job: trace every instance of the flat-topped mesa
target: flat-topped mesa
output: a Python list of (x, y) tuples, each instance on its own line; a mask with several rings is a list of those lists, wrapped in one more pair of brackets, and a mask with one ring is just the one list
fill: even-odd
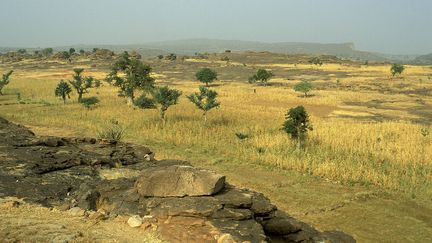
[(102, 212), (107, 217), (132, 217), (135, 226), (142, 224), (156, 225), (163, 238), (171, 242), (323, 242), (356, 242), (351, 236), (338, 231), (321, 232), (279, 210), (263, 194), (227, 184), (224, 176), (208, 170), (196, 168), (184, 161), (166, 160), (156, 161), (151, 150), (143, 146), (89, 138), (37, 137), (27, 128), (11, 123), (4, 119), (0, 119), (0, 197), (9, 196), (21, 197), (28, 201), (66, 210), (70, 208)]

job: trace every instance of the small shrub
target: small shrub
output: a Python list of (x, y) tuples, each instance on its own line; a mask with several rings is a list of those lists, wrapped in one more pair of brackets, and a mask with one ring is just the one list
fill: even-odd
[(399, 64), (393, 64), (390, 69), (391, 73), (394, 78), (395, 75), (399, 75), (404, 71), (405, 67), (403, 65)]
[(236, 134), (235, 132), (236, 137), (241, 141), (245, 140), (249, 138), (249, 135), (241, 132), (237, 132)]
[(97, 137), (100, 139), (104, 139), (116, 141), (120, 141), (125, 137), (126, 129), (123, 125), (116, 120), (112, 119), (104, 125), (101, 129), (97, 131)]
[(308, 114), (303, 106), (296, 106), (298, 107), (292, 108), (288, 111), (286, 115), (286, 119), (283, 125), (283, 129), (286, 133), (290, 135), (293, 140), (294, 138), (297, 142), (297, 149), (300, 149), (303, 145), (309, 130), (312, 130), (312, 126), (309, 121), (309, 117)]
[(65, 105), (66, 102), (66, 99), (69, 98), (70, 98), (70, 94), (72, 91), (71, 87), (63, 80), (61, 80), (58, 84), (55, 90), (55, 95), (56, 97), (60, 97), (63, 101)]
[(2, 90), (4, 87), (10, 83), (10, 76), (13, 72), (13, 70), (10, 71), (2, 75), (2, 79), (0, 79), (0, 95), (3, 95)]
[(272, 72), (264, 69), (259, 69), (256, 74), (252, 75), (254, 76), (249, 77), (248, 82), (250, 83), (254, 83), (258, 81), (260, 81), (265, 87), (267, 84), (267, 83), (274, 75)]
[(220, 106), (220, 104), (216, 99), (217, 95), (218, 95), (216, 91), (211, 90), (205, 87), (200, 87), (198, 92), (192, 94), (186, 97), (197, 107), (197, 108), (203, 111), (203, 115), (205, 123), (207, 120), (207, 112), (212, 109)]
[(98, 98), (93, 96), (94, 97), (82, 98), (80, 103), (86, 108), (89, 109), (93, 107), (97, 104), (99, 103), (99, 99)]
[(313, 87), (311, 82), (303, 80), (304, 81), (302, 81), (294, 86), (294, 90), (297, 92), (301, 92), (305, 94), (303, 95), (306, 97), (308, 97), (308, 94)]

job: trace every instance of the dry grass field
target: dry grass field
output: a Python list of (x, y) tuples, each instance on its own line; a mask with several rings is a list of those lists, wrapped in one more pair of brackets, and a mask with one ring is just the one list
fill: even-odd
[[(331, 226), (338, 227), (354, 235), (361, 241), (375, 241), (371, 234), (379, 234), (357, 225), (350, 225), (347, 218), (341, 219), (344, 205), (374, 197), (400, 198), (397, 210), (385, 212), (388, 204), (368, 206), (381, 211), (383, 218), (388, 212), (394, 217), (399, 217), (398, 213), (413, 213), (401, 207), (402, 203), (424, 205), (432, 204), (432, 134), (426, 135), (420, 131), (432, 131), (432, 66), (407, 66), (401, 77), (391, 77), (389, 64), (371, 64), (367, 65), (346, 61), (325, 61), (323, 66), (314, 66), (293, 57), (266, 53), (234, 53), (213, 55), (208, 59), (186, 59), (173, 62), (153, 60), (148, 60), (154, 71), (154, 75), (159, 85), (169, 85), (183, 92), (179, 104), (168, 109), (166, 123), (160, 122), (157, 110), (140, 110), (127, 106), (125, 99), (117, 96), (117, 90), (106, 83), (84, 96), (99, 96), (101, 103), (89, 111), (76, 102), (76, 95), (64, 105), (54, 95), (54, 88), (60, 79), (70, 79), (74, 67), (85, 67), (84, 74), (103, 79), (108, 71), (109, 63), (99, 63), (95, 66), (89, 61), (66, 63), (38, 63), (26, 62), (0, 65), (0, 73), (10, 69), (15, 70), (10, 84), (4, 90), (5, 95), (0, 97), (0, 115), (13, 121), (29, 126), (38, 133), (68, 136), (96, 136), (98, 130), (114, 118), (127, 128), (127, 141), (145, 144), (155, 149), (157, 158), (169, 157), (189, 160), (196, 164), (226, 173), (232, 182), (268, 193), (273, 200), (293, 214), (320, 227)], [(219, 80), (211, 86), (219, 93), (220, 109), (212, 110), (208, 115), (208, 122), (204, 123), (201, 114), (185, 97), (198, 89), (200, 83), (194, 80), (194, 73), (202, 67), (211, 67), (219, 73)], [(305, 151), (295, 153), (295, 145), (281, 129), (287, 109), (303, 104), (311, 116), (311, 121), (314, 129), (309, 134)], [(426, 210), (421, 215), (422, 222), (405, 220), (406, 227), (429, 228), (411, 237), (399, 229), (383, 225), (389, 218), (373, 227), (377, 230), (386, 231), (381, 241), (422, 240), (431, 237), (432, 219)], [(247, 83), (247, 78), (259, 68), (271, 69), (275, 76), (266, 87)], [(291, 88), (301, 80), (311, 80), (315, 88), (306, 99)], [(300, 184), (297, 195), (286, 191), (288, 181), (293, 190), (293, 184)], [(337, 215), (325, 215), (338, 209), (338, 200), (345, 201)], [(248, 139), (241, 141), (234, 135), (239, 132), (250, 135)], [(225, 54), (230, 57), (231, 62), (219, 61)], [(314, 213), (317, 209), (324, 210), (324, 215)], [(321, 197), (322, 204), (314, 201)], [(362, 209), (357, 205), (353, 211)], [(348, 216), (354, 212), (344, 212)]]

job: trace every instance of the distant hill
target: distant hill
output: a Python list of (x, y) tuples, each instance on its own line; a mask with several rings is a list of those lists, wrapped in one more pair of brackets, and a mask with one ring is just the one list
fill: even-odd
[[(74, 45), (73, 47), (77, 50), (81, 49), (90, 50), (95, 47), (100, 48), (106, 48), (117, 52), (135, 50), (144, 56), (155, 56), (160, 54), (164, 55), (170, 53), (174, 53), (182, 55), (192, 55), (196, 53), (202, 53), (207, 52), (209, 53), (222, 52), (229, 50), (236, 52), (252, 51), (259, 52), (265, 51), (282, 54), (298, 54), (321, 55), (333, 55), (341, 58), (364, 61), (395, 62), (412, 62), (417, 57), (413, 55), (395, 55), (361, 51), (356, 50), (353, 43), (332, 43), (328, 44), (318, 43), (288, 42), (270, 43), (250, 41), (228, 40), (206, 39), (188, 39), (184, 40), (165, 41), (157, 42), (151, 42), (142, 44), (126, 45)], [(54, 50), (66, 50), (73, 46), (64, 46), (62, 47), (54, 47)], [(0, 50), (9, 50), (12, 48), (0, 48)]]
[(414, 59), (413, 63), (418, 64), (432, 64), (432, 53), (428, 54), (419, 56)]

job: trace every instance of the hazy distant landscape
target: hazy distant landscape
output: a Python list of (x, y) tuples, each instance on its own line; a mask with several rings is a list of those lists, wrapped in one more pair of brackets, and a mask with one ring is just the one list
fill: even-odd
[[(397, 55), (397, 53), (388, 54), (362, 51), (356, 49), (354, 43), (331, 43), (327, 44), (313, 43), (290, 42), (272, 43), (245, 41), (227, 40), (205, 39), (185, 39), (185, 40), (154, 42), (141, 44), (121, 45), (74, 45), (73, 47), (80, 49), (89, 50), (95, 47), (100, 48), (107, 48), (118, 52), (135, 50), (145, 56), (153, 56), (162, 53), (175, 53), (187, 55), (192, 55), (196, 53), (215, 53), (222, 52), (226, 50), (231, 50), (235, 52), (253, 51), (258, 52), (265, 51), (282, 54), (299, 54), (322, 55), (333, 55), (341, 58), (366, 61), (395, 62), (405, 62), (423, 64), (431, 64), (432, 60), (430, 56), (424, 55)], [(21, 48), (0, 47), (0, 52), (6, 52), (20, 49)], [(54, 47), (55, 50), (67, 50), (73, 46), (63, 46), (61, 47)], [(34, 47), (28, 50), (36, 50)]]
[(0, 242), (179, 242), (244, 243), (321, 242), (338, 243), (371, 242), (432, 242), (432, 34), (426, 30), (432, 23), (429, 1), (283, 1), (227, 1), (143, 1), (135, 0), (19, 1), (5, 0), (0, 5), (5, 11), (0, 16), (0, 209)]

